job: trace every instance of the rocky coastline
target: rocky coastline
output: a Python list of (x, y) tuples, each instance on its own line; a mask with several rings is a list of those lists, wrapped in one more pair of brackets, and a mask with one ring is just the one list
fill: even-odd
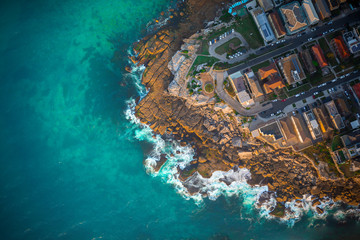
[[(191, 36), (202, 29), (205, 21), (209, 21), (213, 19), (221, 8), (222, 0), (188, 0), (180, 13), (176, 14), (178, 18), (176, 24), (169, 24), (135, 44), (134, 49), (136, 56), (131, 59), (136, 64), (146, 66), (142, 79), (142, 84), (150, 91), (136, 106), (136, 115), (142, 123), (149, 125), (154, 132), (161, 135), (170, 134), (183, 145), (191, 145), (196, 153), (195, 160), (184, 170), (179, 169), (180, 177), (185, 186), (188, 179), (196, 172), (205, 178), (209, 178), (214, 171), (228, 171), (234, 168), (246, 168), (251, 172), (251, 179), (247, 180), (250, 185), (266, 185), (269, 190), (260, 200), (265, 202), (269, 195), (275, 196), (277, 205), (272, 214), (278, 217), (284, 216), (285, 202), (297, 199), (302, 199), (305, 194), (312, 195), (313, 203), (320, 215), (324, 210), (317, 206), (319, 201), (330, 198), (336, 201), (342, 201), (350, 205), (357, 206), (360, 202), (360, 178), (356, 177), (348, 178), (329, 178), (323, 175), (309, 159), (290, 149), (279, 149), (258, 139), (252, 138), (249, 133), (240, 128), (236, 118), (217, 108), (215, 103), (197, 104), (186, 97), (169, 91), (169, 86), (175, 77), (170, 66), (174, 55), (180, 50), (185, 38), (192, 47), (196, 48), (196, 41)], [(155, 170), (160, 170), (162, 164), (167, 160), (163, 155)], [(199, 189), (188, 187), (190, 193), (196, 193)]]

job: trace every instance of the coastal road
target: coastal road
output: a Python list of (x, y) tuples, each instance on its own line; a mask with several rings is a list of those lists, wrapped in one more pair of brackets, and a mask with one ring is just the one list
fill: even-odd
[(312, 96), (316, 92), (320, 92), (351, 81), (356, 79), (360, 77), (360, 73), (359, 71), (355, 73), (353, 71), (348, 77), (340, 78), (336, 78), (338, 79), (334, 82), (326, 82), (328, 83), (324, 86), (320, 87), (315, 87), (306, 92), (298, 97), (293, 96), (293, 97), (288, 98), (285, 102), (280, 101), (274, 102), (272, 104), (272, 108), (259, 113), (259, 116), (263, 118), (268, 118), (272, 115), (271, 114), (281, 110), (281, 111), (287, 106)]
[(344, 27), (345, 24), (352, 24), (360, 21), (360, 14), (358, 10), (348, 15), (337, 20), (334, 20), (332, 24), (325, 24), (317, 28), (317, 30), (308, 32), (308, 33), (304, 32), (302, 36), (291, 39), (286, 40), (286, 46), (277, 49), (278, 45), (271, 46), (267, 46), (257, 51), (255, 55), (262, 55), (254, 59), (250, 60), (245, 63), (236, 66), (231, 68), (227, 71), (229, 75), (244, 69), (260, 63), (265, 61), (273, 57), (283, 54), (300, 46), (307, 42), (309, 38), (316, 38), (324, 32), (334, 28), (335, 30)]

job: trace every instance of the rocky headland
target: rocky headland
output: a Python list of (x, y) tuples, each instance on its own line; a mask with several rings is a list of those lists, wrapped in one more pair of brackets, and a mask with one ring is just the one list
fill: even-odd
[[(274, 215), (281, 217), (284, 211), (284, 203), (296, 199), (302, 199), (305, 194), (312, 195), (313, 205), (318, 206), (317, 201), (329, 197), (336, 201), (340, 200), (351, 205), (358, 205), (360, 201), (360, 179), (356, 177), (348, 178), (325, 176), (311, 160), (289, 148), (285, 149), (279, 149), (251, 136), (247, 131), (239, 127), (239, 122), (229, 111), (225, 111), (216, 107), (216, 103), (211, 101), (201, 104), (188, 97), (181, 88), (181, 80), (186, 74), (176, 62), (184, 62), (185, 66), (191, 64), (193, 60), (192, 55), (197, 49), (196, 33), (199, 33), (204, 26), (204, 22), (212, 20), (221, 8), (223, 0), (188, 0), (178, 16), (177, 22), (162, 28), (157, 32), (144, 38), (133, 46), (137, 56), (132, 58), (134, 63), (147, 66), (142, 78), (142, 83), (150, 92), (136, 105), (136, 115), (142, 123), (149, 125), (154, 132), (161, 135), (171, 134), (183, 145), (190, 145), (195, 149), (196, 155), (190, 166), (182, 170), (179, 168), (180, 176), (186, 187), (186, 181), (196, 172), (205, 178), (209, 178), (213, 172), (218, 170), (227, 171), (234, 168), (247, 168), (251, 173), (251, 179), (247, 180), (250, 185), (268, 185), (269, 192), (263, 195), (263, 201), (267, 198), (266, 194), (275, 196), (278, 205), (274, 211)], [(183, 58), (179, 52), (186, 47), (188, 58)], [(164, 155), (156, 167), (157, 171), (166, 160)], [(196, 193), (199, 189), (189, 188), (189, 192)], [(320, 215), (323, 210), (317, 206), (317, 210)]]

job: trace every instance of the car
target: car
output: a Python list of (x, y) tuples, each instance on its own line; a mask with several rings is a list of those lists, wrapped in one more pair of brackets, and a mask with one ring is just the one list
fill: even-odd
[(356, 115), (358, 119), (360, 118), (360, 114), (358, 112)]
[(339, 78), (342, 79), (346, 77), (343, 75)]
[(331, 93), (334, 91), (330, 88), (329, 90), (328, 88), (328, 92)]
[(278, 113), (276, 114), (280, 114), (281, 112), (281, 110), (280, 110), (276, 112)]
[(356, 71), (353, 71), (353, 74), (358, 73), (358, 70), (354, 70)]
[(316, 31), (316, 29), (314, 28), (312, 28), (311, 31)]
[(276, 99), (272, 100), (272, 102), (277, 102), (278, 100), (279, 99)]
[(345, 75), (346, 77), (350, 76), (350, 73), (348, 73)]
[(298, 34), (297, 37), (300, 37), (301, 35), (302, 34)]
[(307, 40), (310, 41), (314, 38), (311, 37)]
[(280, 42), (281, 41), (277, 41), (276, 44), (279, 44)]
[(299, 97), (300, 95), (301, 94), (296, 94), (295, 97)]
[(333, 82), (334, 82), (338, 79), (334, 79), (332, 80), (330, 81)]
[(287, 40), (282, 39), (284, 40), (281, 40), (282, 44), (283, 43)]
[(285, 99), (280, 100), (283, 102), (284, 102), (287, 100)]
[(305, 93), (306, 92), (302, 92), (301, 95), (304, 95)]
[(272, 43), (271, 46), (274, 46), (274, 43)]
[(295, 117), (296, 113), (295, 110), (294, 112), (293, 110), (292, 112)]
[(270, 116), (274, 116), (274, 112), (273, 114), (272, 112)]
[(316, 95), (320, 93), (318, 92), (314, 92), (313, 96), (314, 95)]
[(324, 34), (322, 35), (326, 35), (328, 32), (328, 31), (326, 31), (322, 33)]
[(326, 24), (329, 25), (333, 24), (333, 21), (330, 21)]
[(328, 31), (331, 32), (332, 32), (336, 29), (333, 28)]

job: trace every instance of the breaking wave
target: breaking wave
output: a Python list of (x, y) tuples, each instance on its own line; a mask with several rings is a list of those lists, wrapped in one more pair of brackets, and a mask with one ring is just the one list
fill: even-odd
[[(310, 216), (312, 220), (325, 219), (329, 214), (330, 209), (334, 211), (333, 218), (339, 222), (343, 222), (348, 215), (360, 221), (360, 210), (352, 208), (345, 210), (335, 210), (340, 208), (341, 202), (334, 202), (331, 198), (315, 199), (310, 195), (304, 195), (302, 199), (297, 199), (285, 203), (285, 216), (280, 219), (270, 214), (275, 208), (277, 204), (276, 197), (276, 193), (268, 192), (268, 186), (251, 186), (246, 182), (252, 177), (249, 169), (236, 167), (228, 171), (215, 171), (210, 178), (204, 178), (197, 171), (185, 181), (181, 181), (178, 169), (185, 169), (194, 159), (195, 152), (191, 146), (182, 146), (170, 135), (161, 136), (155, 134), (149, 126), (141, 123), (139, 119), (135, 116), (135, 111), (136, 103), (134, 98), (127, 101), (128, 108), (125, 112), (126, 119), (133, 124), (131, 131), (137, 140), (146, 141), (153, 144), (153, 149), (143, 162), (147, 173), (151, 176), (161, 178), (163, 182), (172, 185), (181, 196), (188, 200), (192, 199), (197, 205), (202, 206), (204, 203), (204, 198), (214, 201), (222, 195), (226, 197), (236, 196), (242, 199), (241, 203), (247, 212), (257, 208), (260, 217), (266, 219), (275, 219), (291, 227), (304, 216)], [(145, 97), (148, 92), (145, 87), (141, 84), (141, 78), (145, 68), (144, 66), (136, 66), (132, 64), (132, 72), (128, 73), (133, 80), (141, 99)], [(158, 169), (157, 164), (164, 164)]]

